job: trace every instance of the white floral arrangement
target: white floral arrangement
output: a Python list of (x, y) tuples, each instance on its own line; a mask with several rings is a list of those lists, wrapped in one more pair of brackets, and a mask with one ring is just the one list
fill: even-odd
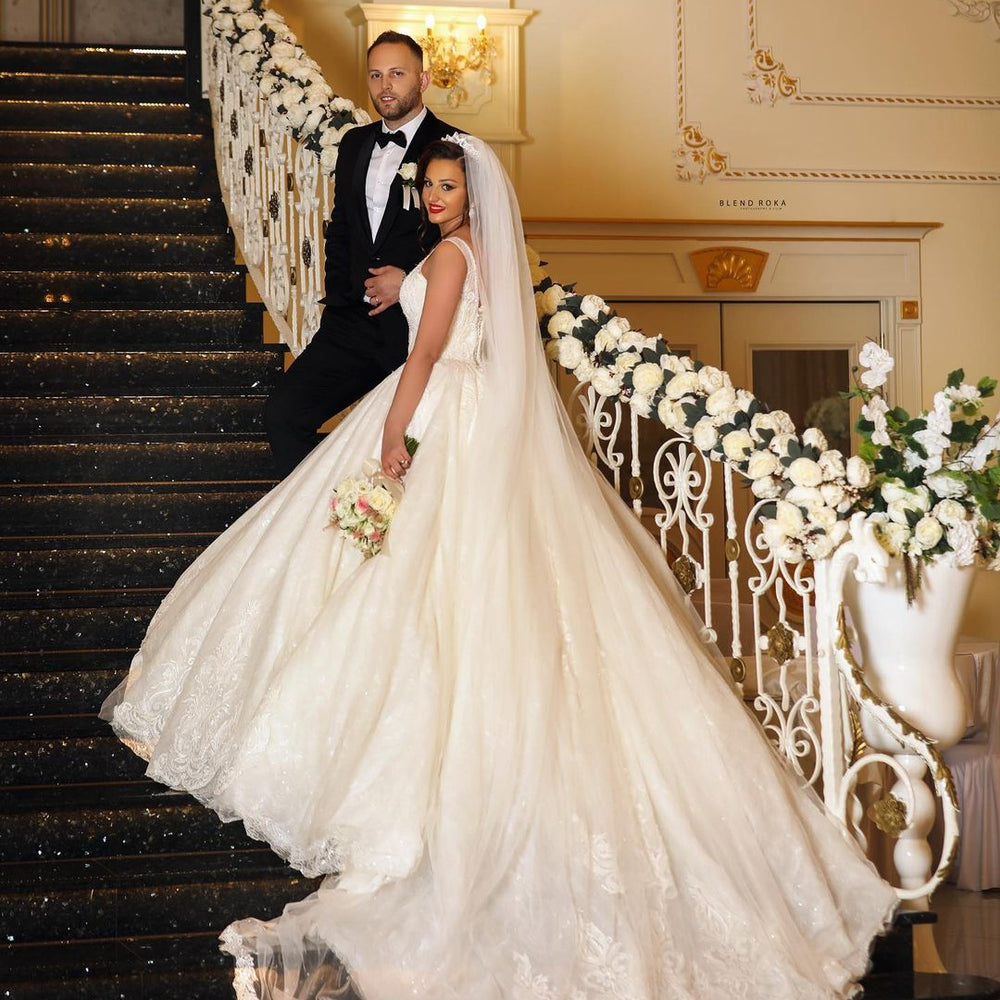
[(914, 417), (899, 407), (891, 408), (885, 398), (885, 382), (894, 365), (891, 355), (871, 342), (860, 352), (861, 371), (849, 396), (860, 399), (862, 406), (857, 428), (862, 439), (858, 455), (870, 469), (870, 477), (852, 509), (864, 512), (879, 542), (891, 556), (904, 558), (910, 597), (919, 584), (921, 565), (941, 560), (958, 567), (974, 565), (1000, 570), (1000, 466), (996, 463), (1000, 446), (1000, 418), (991, 421), (983, 412), (984, 400), (993, 396), (998, 381), (986, 376), (974, 384), (966, 383), (963, 369), (951, 371), (943, 388), (934, 395), (931, 408)]
[(273, 113), (283, 122), (295, 138), (318, 155), (323, 169), (331, 173), (335, 169), (340, 138), (351, 128), (371, 121), (370, 116), (348, 99), (336, 96), (324, 79), (319, 65), (309, 57), (279, 14), (266, 8), (264, 0), (220, 0), (205, 4), (204, 13), (210, 17), (213, 34), (230, 42), (238, 66), (254, 80)]
[(402, 488), (395, 482), (377, 471), (372, 470), (368, 475), (348, 476), (336, 486), (330, 500), (330, 515), (329, 526), (338, 529), (349, 542), (361, 551), (364, 558), (370, 558), (382, 551), (388, 530), (402, 497)]
[(973, 386), (963, 383), (961, 371), (951, 373), (947, 387), (935, 396), (933, 410), (914, 418), (885, 402), (883, 386), (893, 363), (889, 354), (873, 343), (864, 346), (859, 359), (864, 370), (850, 396), (863, 399), (862, 417), (858, 426), (863, 442), (858, 455), (845, 458), (816, 427), (797, 434), (788, 413), (770, 409), (748, 391), (734, 388), (726, 372), (671, 351), (663, 337), (646, 337), (596, 295), (582, 295), (551, 280), (537, 254), (528, 248), (540, 328), (547, 355), (602, 396), (622, 399), (643, 418), (654, 416), (669, 430), (683, 436), (713, 460), (727, 461), (749, 481), (752, 494), (763, 502), (758, 513), (764, 538), (776, 557), (790, 564), (827, 558), (848, 537), (851, 515), (862, 511), (875, 524), (876, 535), (889, 552), (925, 562), (945, 556), (959, 565), (977, 564), (1000, 570), (1000, 469), (997, 465), (1000, 420), (991, 422), (979, 412), (997, 384), (987, 377)]

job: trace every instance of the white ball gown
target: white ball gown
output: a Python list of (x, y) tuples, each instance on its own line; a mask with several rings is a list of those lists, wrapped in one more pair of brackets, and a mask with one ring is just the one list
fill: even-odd
[[(697, 634), (690, 613), (656, 545), (585, 459), (544, 370), (514, 196), (486, 145), (464, 138), (476, 253), (459, 239), (469, 272), (447, 343), (409, 428), (420, 441), (385, 551), (368, 560), (327, 523), (330, 491), (380, 451), (381, 430), (399, 378), (390, 374), (292, 474), (237, 521), (185, 572), (155, 615), (128, 677), (106, 705), (118, 735), (148, 760), (150, 777), (192, 794), (228, 820), (236, 819), (306, 874), (328, 874), (319, 891), (270, 921), (242, 920), (225, 929), (222, 948), (235, 956), (240, 997), (312, 1000), (340, 995), (341, 962), (364, 1000), (807, 1000), (850, 995), (866, 967), (870, 941), (893, 915), (896, 895), (774, 754)], [(419, 267), (402, 284), (401, 303), (414, 332), (427, 286)]]

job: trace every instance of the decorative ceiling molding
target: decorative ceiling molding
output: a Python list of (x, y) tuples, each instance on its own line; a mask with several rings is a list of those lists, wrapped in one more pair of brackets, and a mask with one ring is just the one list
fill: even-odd
[[(783, 64), (773, 56), (771, 48), (762, 46), (757, 35), (757, 0), (747, 0), (747, 28), (751, 69), (746, 74), (748, 99), (755, 104), (767, 103), (772, 106), (780, 99), (802, 104), (835, 105), (855, 105), (1000, 109), (1000, 96), (935, 96), (887, 94), (815, 93), (802, 90), (798, 78), (791, 75)], [(954, 7), (953, 14), (979, 22), (993, 18), (1000, 27), (1000, 0), (945, 0)]]
[[(674, 0), (677, 80), (677, 130), (680, 143), (674, 150), (676, 174), (680, 181), (702, 183), (710, 177), (728, 180), (882, 181), (895, 182), (986, 184), (1000, 183), (1000, 172), (861, 169), (827, 169), (784, 167), (740, 167), (735, 165), (731, 154), (722, 150), (700, 122), (688, 119), (685, 62), (684, 0)], [(1000, 108), (1000, 97), (926, 97), (907, 95), (810, 94), (801, 90), (799, 79), (790, 75), (783, 64), (773, 56), (771, 49), (760, 45), (757, 36), (757, 0), (747, 0), (747, 19), (751, 69), (747, 89), (751, 102), (774, 105), (779, 99), (811, 105), (860, 105), (921, 106), (984, 109)], [(1000, 0), (946, 0), (956, 8), (955, 13), (978, 21), (1000, 17)]]

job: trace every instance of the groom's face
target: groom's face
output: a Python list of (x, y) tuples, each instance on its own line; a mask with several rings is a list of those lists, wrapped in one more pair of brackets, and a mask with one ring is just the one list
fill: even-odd
[(421, 60), (407, 45), (396, 43), (384, 43), (374, 48), (368, 58), (368, 86), (371, 99), (377, 113), (391, 126), (399, 128), (422, 111), (422, 94), (429, 82), (428, 74), (423, 72)]

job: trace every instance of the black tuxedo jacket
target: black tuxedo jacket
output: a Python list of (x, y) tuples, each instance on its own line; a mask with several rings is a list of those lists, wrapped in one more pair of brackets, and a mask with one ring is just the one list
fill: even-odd
[[(338, 336), (350, 335), (349, 327), (353, 327), (355, 336), (364, 338), (366, 348), (380, 355), (386, 349), (402, 363), (406, 348), (406, 321), (398, 304), (371, 319), (377, 328), (354, 321), (362, 315), (366, 317), (369, 307), (363, 300), (370, 268), (391, 265), (409, 272), (439, 238), (436, 227), (428, 225), (422, 248), (418, 236), (421, 220), (419, 207), (403, 210), (403, 183), (398, 174), (393, 180), (383, 218), (377, 234), (371, 233), (365, 191), (367, 173), (377, 134), (383, 129), (379, 121), (352, 129), (340, 141), (334, 187), (334, 205), (326, 236), (325, 283), (325, 304), (321, 330), (336, 325)], [(439, 119), (429, 110), (404, 154), (403, 163), (416, 162), (427, 144), (458, 130)]]

